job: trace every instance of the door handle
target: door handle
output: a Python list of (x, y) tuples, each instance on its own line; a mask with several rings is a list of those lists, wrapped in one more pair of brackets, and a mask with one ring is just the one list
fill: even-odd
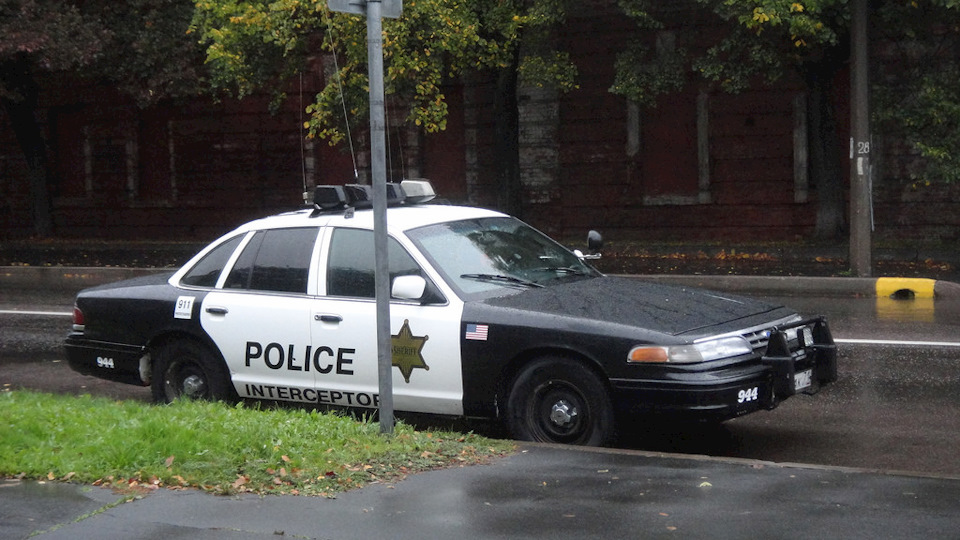
[(314, 317), (315, 321), (327, 323), (331, 323), (336, 324), (342, 322), (343, 318), (339, 315), (325, 314), (315, 314)]
[(205, 310), (207, 313), (215, 315), (226, 315), (228, 312), (227, 308), (221, 307), (207, 307)]

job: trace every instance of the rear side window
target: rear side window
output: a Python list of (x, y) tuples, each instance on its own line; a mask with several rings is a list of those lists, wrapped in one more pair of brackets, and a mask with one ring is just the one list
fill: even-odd
[[(327, 273), (327, 295), (369, 298), (375, 298), (375, 266), (374, 235), (372, 231), (359, 229), (339, 228), (334, 232), (331, 242)], [(388, 260), (390, 281), (401, 275), (422, 275), (419, 266), (395, 239), (388, 238)]]
[(246, 289), (261, 291), (296, 293), (306, 293), (311, 256), (318, 232), (318, 228), (309, 228), (275, 229), (257, 232), (244, 249), (230, 273), (225, 283), (224, 288)]
[(242, 239), (244, 235), (238, 235), (222, 243), (208, 253), (185, 274), (181, 280), (181, 284), (190, 286), (205, 287), (214, 287), (220, 274)]

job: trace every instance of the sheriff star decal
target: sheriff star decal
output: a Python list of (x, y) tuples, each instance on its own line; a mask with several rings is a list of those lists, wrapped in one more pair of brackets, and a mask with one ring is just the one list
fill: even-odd
[(411, 374), (414, 368), (429, 370), (429, 366), (426, 364), (422, 354), (422, 349), (425, 343), (429, 339), (427, 335), (420, 337), (414, 336), (409, 325), (409, 320), (405, 320), (398, 334), (391, 336), (392, 346), (392, 365), (398, 367), (406, 382), (409, 383)]

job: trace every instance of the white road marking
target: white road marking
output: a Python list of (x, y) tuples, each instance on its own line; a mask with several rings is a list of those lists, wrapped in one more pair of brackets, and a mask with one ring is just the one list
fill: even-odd
[(73, 312), (63, 312), (41, 311), (13, 310), (0, 310), (0, 315), (21, 315), (44, 316), (56, 316), (73, 317)]
[(948, 347), (960, 347), (960, 342), (917, 341), (901, 340), (887, 340), (865, 339), (856, 339), (834, 338), (835, 343), (856, 344), (879, 345), (906, 346)]

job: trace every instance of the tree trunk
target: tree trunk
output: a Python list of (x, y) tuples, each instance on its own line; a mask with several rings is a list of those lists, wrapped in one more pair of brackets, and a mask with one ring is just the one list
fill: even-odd
[(494, 106), (495, 124), (495, 139), (494, 157), (496, 165), (498, 185), (498, 206), (501, 211), (522, 218), (522, 194), (520, 174), (519, 139), (519, 113), (517, 96), (518, 78), (519, 50), (513, 56), (511, 65), (502, 68), (498, 75)]
[(815, 68), (807, 73), (809, 123), (810, 175), (816, 187), (818, 204), (816, 219), (815, 236), (820, 239), (843, 239), (846, 226), (845, 217), (844, 189), (841, 171), (840, 141), (837, 126), (834, 104), (831, 99), (832, 66)]
[(47, 143), (35, 115), (39, 90), (24, 61), (2, 65), (0, 75), (8, 88), (12, 89), (18, 94), (17, 98), (3, 98), (2, 102), (24, 156), (28, 170), (28, 179), (30, 187), (30, 199), (33, 210), (33, 231), (36, 236), (43, 237), (49, 236), (53, 229), (48, 188), (49, 166), (47, 155)]

